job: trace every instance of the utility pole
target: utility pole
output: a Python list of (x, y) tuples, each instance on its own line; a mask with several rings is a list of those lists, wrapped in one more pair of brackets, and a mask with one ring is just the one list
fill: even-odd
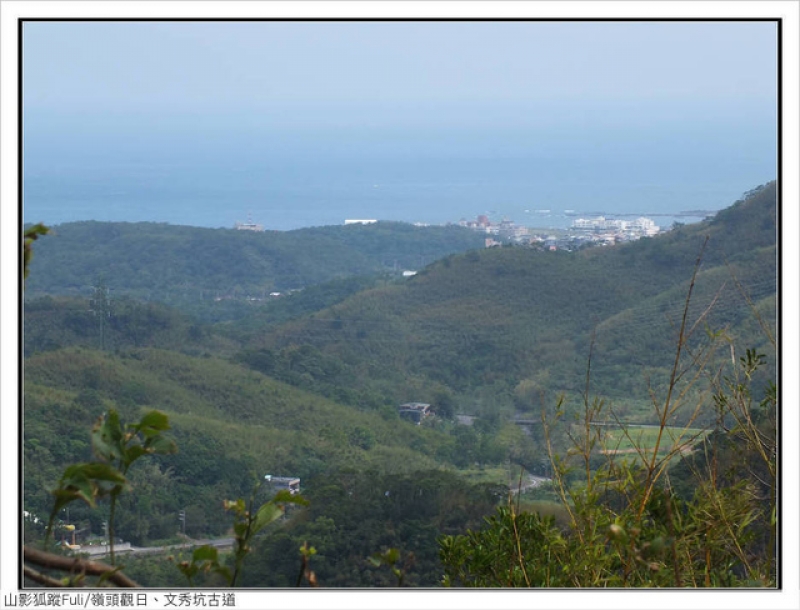
[(93, 312), (95, 316), (99, 316), (101, 339), (101, 349), (105, 351), (105, 333), (106, 319), (111, 317), (111, 305), (109, 293), (109, 289), (101, 279), (94, 288), (94, 292), (93, 299), (90, 300), (90, 308)]
[(181, 522), (181, 529), (185, 544), (186, 538), (185, 528), (186, 522), (186, 517), (185, 510), (180, 510), (179, 513), (179, 519)]

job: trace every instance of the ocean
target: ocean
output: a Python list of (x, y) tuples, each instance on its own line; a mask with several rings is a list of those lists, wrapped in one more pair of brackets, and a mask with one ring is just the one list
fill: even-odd
[(729, 206), (746, 191), (776, 177), (774, 143), (768, 134), (756, 134), (735, 146), (733, 138), (712, 136), (692, 142), (663, 133), (659, 138), (595, 136), (582, 141), (577, 136), (560, 142), (526, 140), (526, 134), (487, 138), (485, 133), (433, 140), (432, 134), (397, 135), (377, 133), (343, 142), (328, 134), (291, 140), (276, 138), (254, 144), (252, 140), (234, 139), (197, 145), (190, 139), (105, 142), (95, 139), (69, 147), (57, 140), (51, 147), (43, 137), (29, 138), (24, 159), (23, 206), (24, 222), (42, 222), (52, 225), (79, 220), (155, 222), (206, 227), (232, 227), (237, 222), (253, 221), (272, 231), (341, 224), (347, 219), (374, 219), (430, 224), (445, 224), (486, 214), (493, 220), (508, 219), (520, 225), (541, 228), (566, 228), (579, 216), (635, 217), (648, 216), (664, 229), (676, 222), (695, 222), (707, 213)]

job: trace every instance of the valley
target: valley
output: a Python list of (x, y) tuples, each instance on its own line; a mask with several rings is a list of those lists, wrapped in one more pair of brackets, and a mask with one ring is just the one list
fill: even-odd
[[(398, 223), (321, 227), (280, 233), (205, 229), (148, 223), (68, 223), (37, 241), (24, 294), (24, 510), (41, 516), (51, 512), (53, 490), (67, 465), (94, 459), (90, 431), (100, 415), (113, 409), (129, 423), (156, 409), (166, 415), (178, 453), (148, 456), (126, 474), (132, 493), (120, 495), (115, 532), (135, 547), (175, 545), (181, 523), (190, 539), (230, 538), (232, 521), (222, 502), (238, 498), (268, 499), (261, 482), (266, 474), (299, 478), (308, 507), (295, 507), (256, 544), (243, 578), (243, 586), (293, 587), (300, 560), (297, 550), (307, 539), (318, 551), (313, 561), (318, 579), (331, 587), (392, 586), (391, 571), (370, 566), (365, 558), (391, 547), (414, 555), (405, 573), (408, 586), (433, 587), (442, 583), (440, 540), (482, 527), (486, 517), (518, 490), (517, 502), (550, 515), (564, 528), (572, 508), (559, 504), (558, 485), (577, 486), (609, 460), (663, 459), (699, 456), (737, 423), (721, 411), (719, 396), (749, 349), (764, 357), (747, 374), (748, 390), (758, 403), (777, 378), (777, 192), (773, 181), (709, 219), (631, 242), (566, 252), (528, 244), (486, 248), (483, 237), (462, 227), (415, 227)], [(130, 576), (148, 586), (179, 586), (181, 575), (169, 561), (140, 559), (129, 563)], [(105, 512), (86, 503), (73, 503), (69, 520), (83, 531), (102, 533)], [(426, 417), (401, 418), (401, 404), (430, 404)], [(44, 528), (28, 522), (25, 540), (40, 541)], [(571, 469), (559, 478), (557, 454)]]

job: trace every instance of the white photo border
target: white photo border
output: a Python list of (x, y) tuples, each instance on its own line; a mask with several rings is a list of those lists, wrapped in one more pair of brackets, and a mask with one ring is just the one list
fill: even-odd
[[(0, 278), (0, 317), (2, 324), (0, 351), (0, 405), (0, 487), (3, 496), (0, 505), (0, 580), (4, 605), (18, 592), (20, 567), (19, 452), (21, 363), (20, 358), (20, 274), (21, 210), (18, 204), (18, 114), (19, 24), (21, 19), (283, 19), (287, 18), (350, 19), (365, 18), (388, 19), (560, 19), (780, 19), (782, 36), (781, 75), (781, 145), (778, 175), (781, 203), (781, 265), (780, 292), (781, 402), (788, 407), (782, 411), (782, 476), (781, 527), (783, 540), (780, 591), (737, 590), (677, 591), (473, 590), (235, 590), (236, 608), (380, 608), (384, 609), (457, 607), (464, 610), (506, 607), (652, 609), (725, 608), (731, 610), (800, 608), (799, 518), (798, 487), (800, 480), (800, 394), (798, 390), (798, 327), (800, 268), (800, 229), (798, 176), (800, 165), (798, 146), (800, 105), (798, 94), (799, 57), (798, 32), (798, 1), (688, 2), (597, 1), (587, 2), (411, 2), (341, 2), (335, 0), (308, 2), (142, 2), (0, 1), (0, 190)], [(168, 608), (166, 594), (179, 591), (148, 590), (148, 608)]]

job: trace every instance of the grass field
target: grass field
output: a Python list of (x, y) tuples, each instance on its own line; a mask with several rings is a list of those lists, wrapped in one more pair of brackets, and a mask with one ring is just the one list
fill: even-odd
[[(601, 452), (608, 454), (636, 454), (638, 449), (650, 454), (658, 441), (659, 431), (658, 426), (629, 426), (625, 429), (608, 426), (602, 429), (602, 443)], [(659, 455), (665, 455), (677, 445), (682, 446), (689, 450), (690, 446), (703, 437), (708, 431), (696, 428), (666, 427), (661, 435), (658, 451)]]
[[(472, 484), (487, 483), (495, 483), (503, 485), (509, 485), (512, 479), (508, 468), (504, 466), (488, 466), (484, 467), (478, 467), (458, 470), (454, 471)], [(519, 476), (518, 469), (515, 476)]]

